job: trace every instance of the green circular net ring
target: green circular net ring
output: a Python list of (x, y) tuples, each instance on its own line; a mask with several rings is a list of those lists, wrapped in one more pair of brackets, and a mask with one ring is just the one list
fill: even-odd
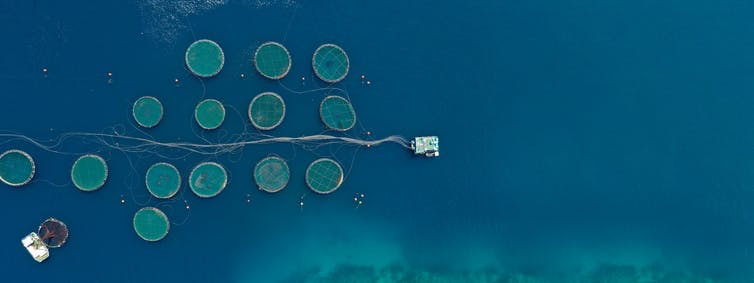
[(248, 116), (253, 126), (261, 130), (272, 130), (282, 123), (285, 115), (286, 106), (281, 96), (272, 92), (266, 92), (259, 94), (253, 98), (249, 105), (248, 112)]
[(0, 180), (7, 185), (16, 187), (25, 185), (31, 181), (35, 173), (35, 164), (32, 157), (26, 152), (17, 149), (14, 149), (3, 152), (0, 156)]
[(194, 115), (196, 121), (200, 127), (206, 130), (212, 130), (217, 128), (221, 126), (225, 118), (226, 112), (224, 107), (221, 102), (215, 99), (207, 99), (202, 101), (196, 106)]
[(260, 190), (271, 193), (275, 193), (285, 188), (290, 178), (290, 171), (288, 165), (282, 158), (271, 156), (272, 157), (267, 157), (258, 162), (254, 169), (254, 180)]
[(317, 77), (326, 82), (331, 83), (336, 83), (344, 79), (348, 73), (350, 67), (348, 56), (342, 48), (333, 44), (323, 44), (315, 50), (312, 60), (312, 67)]
[(158, 162), (160, 163), (153, 164), (147, 171), (145, 178), (146, 187), (151, 195), (159, 199), (168, 199), (174, 196), (180, 188), (181, 184), (181, 178), (180, 173), (176, 167), (171, 164), (163, 162)]
[(224, 66), (224, 54), (222, 48), (214, 41), (206, 39), (202, 39), (194, 42), (187, 48), (185, 55), (185, 62), (191, 73), (199, 77), (206, 78), (212, 77), (218, 74)]
[(342, 167), (334, 160), (327, 158), (321, 158), (311, 163), (307, 169), (305, 176), (306, 182), (310, 189), (315, 192), (321, 194), (328, 194), (337, 190), (342, 183), (344, 178)]
[(148, 128), (152, 128), (156, 126), (161, 120), (163, 116), (164, 112), (164, 108), (160, 101), (156, 98), (151, 96), (144, 96), (135, 101), (133, 105), (132, 113), (135, 120), (141, 127)]
[(327, 128), (338, 131), (347, 131), (354, 127), (356, 123), (356, 116), (352, 105), (345, 98), (338, 96), (326, 96), (320, 104), (320, 118)]
[(95, 191), (102, 187), (106, 182), (108, 175), (108, 168), (105, 160), (100, 156), (92, 154), (88, 154), (80, 157), (73, 164), (71, 171), (71, 178), (74, 185), (81, 191)]
[(189, 178), (189, 185), (191, 189), (198, 197), (205, 198), (210, 198), (215, 196), (222, 192), (226, 186), (228, 181), (227, 172), (220, 164), (213, 162), (203, 162), (192, 169)]
[(281, 79), (287, 75), (291, 68), (292, 62), (290, 54), (286, 48), (280, 43), (270, 41), (264, 43), (257, 48), (254, 55), (254, 64), (257, 71), (263, 76), (269, 79), (276, 80)]
[(134, 214), (133, 225), (136, 234), (145, 241), (154, 242), (161, 240), (168, 235), (170, 227), (170, 223), (166, 214), (159, 209), (154, 207), (143, 207)]

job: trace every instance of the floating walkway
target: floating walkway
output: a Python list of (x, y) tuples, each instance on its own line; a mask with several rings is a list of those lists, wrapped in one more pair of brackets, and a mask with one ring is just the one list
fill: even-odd
[(138, 99), (133, 105), (132, 113), (135, 120), (139, 126), (146, 128), (152, 128), (156, 126), (161, 120), (163, 116), (164, 111), (163, 106), (160, 101), (156, 98), (151, 96), (145, 96)]
[(196, 106), (195, 111), (195, 119), (200, 127), (206, 130), (212, 130), (217, 128), (221, 126), (225, 118), (226, 112), (224, 107), (221, 102), (215, 99), (207, 99), (202, 101)]
[(171, 164), (163, 162), (159, 162), (149, 167), (145, 176), (146, 187), (151, 195), (159, 199), (168, 199), (174, 196), (179, 191), (181, 184), (181, 177), (177, 168)]
[(272, 156), (263, 159), (256, 164), (254, 171), (254, 179), (260, 190), (272, 193), (282, 190), (287, 184), (290, 178), (290, 171), (288, 165), (282, 158)]
[(317, 77), (326, 82), (331, 83), (336, 83), (342, 80), (347, 76), (350, 66), (348, 57), (342, 48), (333, 44), (324, 44), (317, 48), (312, 57), (312, 67)]
[(341, 166), (334, 160), (327, 158), (321, 158), (311, 163), (307, 169), (305, 176), (306, 182), (310, 189), (319, 194), (328, 194), (337, 190), (344, 180), (344, 174)]
[(102, 187), (106, 182), (108, 175), (108, 168), (105, 160), (100, 156), (92, 154), (88, 154), (80, 157), (74, 163), (71, 170), (71, 178), (74, 185), (81, 191), (95, 191)]
[(222, 48), (214, 41), (206, 39), (202, 39), (194, 42), (187, 48), (185, 55), (185, 63), (191, 73), (202, 78), (207, 78), (215, 76), (220, 72), (224, 65), (225, 58)]
[(146, 241), (153, 242), (163, 239), (168, 233), (170, 228), (170, 224), (167, 215), (158, 208), (150, 207), (145, 207), (136, 212), (133, 219), (133, 226), (136, 233), (139, 237)]
[(290, 70), (292, 63), (290, 54), (286, 48), (282, 44), (275, 42), (266, 42), (259, 46), (255, 52), (254, 57), (254, 64), (257, 71), (263, 76), (269, 79), (276, 80), (281, 79), (287, 75)]
[(347, 131), (354, 127), (356, 120), (355, 112), (351, 104), (345, 98), (338, 96), (328, 96), (320, 103), (320, 118), (327, 128), (339, 131)]
[(226, 186), (228, 181), (227, 171), (220, 164), (213, 162), (203, 162), (192, 169), (189, 178), (189, 185), (191, 189), (198, 197), (205, 198), (210, 198), (215, 196), (222, 192)]
[(254, 97), (249, 105), (248, 112), (248, 117), (255, 128), (262, 130), (272, 130), (282, 123), (285, 115), (286, 106), (281, 96), (272, 92), (264, 92)]
[(0, 157), (0, 180), (7, 185), (16, 187), (24, 185), (31, 181), (35, 173), (35, 164), (32, 157), (24, 151), (13, 149), (4, 152)]

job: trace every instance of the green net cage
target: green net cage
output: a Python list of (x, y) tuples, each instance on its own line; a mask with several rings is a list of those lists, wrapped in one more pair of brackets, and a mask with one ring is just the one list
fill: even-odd
[(148, 169), (145, 178), (146, 186), (151, 195), (160, 199), (168, 199), (174, 196), (179, 191), (181, 184), (181, 177), (177, 168), (171, 164), (162, 162), (153, 165)]
[(310, 189), (319, 194), (328, 194), (337, 190), (344, 180), (344, 174), (341, 165), (334, 160), (327, 158), (321, 158), (311, 163), (307, 169), (305, 177), (306, 182)]
[(185, 55), (185, 62), (191, 73), (199, 77), (206, 78), (212, 77), (218, 74), (224, 66), (224, 54), (222, 48), (214, 41), (206, 39), (202, 39), (194, 42), (187, 48)]
[(10, 186), (21, 186), (26, 184), (31, 181), (35, 173), (35, 164), (32, 157), (24, 151), (13, 149), (4, 152), (0, 157), (0, 181)]
[(345, 131), (349, 130), (355, 126), (356, 120), (355, 112), (350, 102), (348, 102), (345, 98), (338, 96), (328, 96), (320, 103), (320, 118), (327, 128), (339, 131)]
[(192, 191), (198, 196), (202, 198), (210, 198), (215, 196), (222, 192), (226, 186), (228, 181), (227, 172), (220, 164), (213, 162), (203, 162), (196, 166), (191, 172), (189, 178), (189, 185)]
[(156, 98), (151, 96), (144, 96), (135, 101), (133, 105), (132, 113), (135, 120), (139, 126), (146, 128), (151, 128), (156, 126), (161, 120), (163, 116), (164, 111), (163, 106), (160, 101)]
[(80, 157), (74, 163), (71, 170), (71, 178), (73, 183), (79, 190), (86, 191), (94, 191), (102, 187), (106, 182), (108, 175), (108, 168), (105, 160), (100, 156), (92, 154), (88, 154)]
[(258, 162), (254, 169), (254, 180), (260, 190), (272, 193), (282, 190), (287, 184), (290, 178), (290, 171), (286, 162), (281, 158), (272, 156), (265, 158)]
[(282, 44), (275, 42), (266, 42), (259, 46), (255, 52), (254, 57), (254, 63), (257, 71), (263, 76), (269, 79), (277, 80), (286, 76), (290, 70), (292, 62), (291, 61), (291, 57), (287, 49)]
[(170, 223), (166, 214), (158, 208), (152, 207), (144, 207), (136, 212), (133, 219), (133, 226), (136, 233), (139, 237), (146, 241), (153, 242), (161, 240), (168, 234), (170, 227)]
[(198, 125), (202, 128), (206, 130), (212, 130), (217, 128), (221, 126), (225, 118), (226, 112), (224, 107), (221, 102), (215, 99), (206, 99), (197, 104), (195, 111), (195, 119)]
[(282, 98), (278, 94), (271, 92), (264, 92), (254, 97), (249, 105), (248, 114), (250, 120), (254, 127), (261, 130), (270, 130), (275, 128), (283, 121), (285, 114), (286, 106)]
[(324, 44), (317, 48), (313, 55), (312, 62), (313, 69), (317, 77), (326, 82), (331, 83), (336, 83), (344, 79), (348, 73), (349, 69), (349, 60), (344, 50), (339, 46), (332, 44)]

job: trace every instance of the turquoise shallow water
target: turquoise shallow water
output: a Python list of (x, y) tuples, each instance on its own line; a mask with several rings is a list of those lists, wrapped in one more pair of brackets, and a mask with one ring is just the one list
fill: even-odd
[[(70, 138), (49, 152), (22, 140), (0, 138), (0, 150), (20, 148), (34, 156), (38, 168), (33, 182), (21, 188), (0, 187), (0, 211), (4, 224), (0, 237), (0, 267), (4, 282), (40, 282), (50, 273), (65, 282), (205, 281), (218, 282), (753, 282), (754, 190), (754, 116), (754, 55), (754, 4), (744, 1), (477, 1), (452, 5), (430, 1), (357, 3), (350, 1), (185, 1), (139, 0), (119, 3), (0, 2), (0, 21), (5, 39), (0, 56), (1, 130), (48, 141), (75, 132), (106, 132), (165, 141), (222, 143), (234, 140), (239, 133), (256, 133), (246, 118), (247, 105), (258, 92), (275, 91), (286, 100), (286, 118), (270, 135), (299, 136), (324, 132), (317, 108), (324, 96), (343, 94), (333, 89), (298, 93), (326, 86), (314, 77), (310, 57), (319, 44), (331, 42), (345, 48), (351, 63), (350, 75), (336, 87), (346, 90), (357, 114), (357, 127), (341, 135), (367, 139), (366, 130), (376, 137), (439, 135), (442, 155), (435, 159), (415, 157), (394, 143), (368, 149), (337, 145), (299, 147), (288, 144), (254, 145), (220, 155), (200, 155), (156, 147), (132, 154), (105, 145), (95, 138)], [(203, 161), (221, 162), (229, 172), (229, 186), (214, 199), (198, 199), (184, 184), (173, 201), (160, 202), (148, 196), (143, 177), (150, 164), (170, 160), (186, 179), (191, 168)], [(71, 230), (68, 242), (41, 265), (31, 260), (19, 240), (50, 216), (63, 220)], [(189, 74), (182, 61), (186, 47), (197, 38), (209, 38), (221, 44), (227, 62), (218, 77), (200, 81)], [(285, 44), (294, 60), (290, 73), (280, 83), (268, 81), (252, 70), (253, 52), (259, 44), (272, 40)], [(90, 194), (76, 190), (69, 180), (70, 167), (80, 153), (97, 153), (107, 160), (110, 173), (104, 188)], [(303, 180), (308, 164), (321, 156), (338, 159), (348, 174), (337, 192), (324, 196), (312, 194)], [(286, 189), (273, 195), (257, 191), (251, 174), (256, 162), (272, 153), (287, 159), (292, 177)], [(167, 238), (147, 244), (134, 233), (131, 223), (134, 212), (148, 204), (163, 209), (173, 222)], [(131, 104), (144, 94), (160, 98), (166, 113), (157, 128), (140, 131), (131, 117)], [(193, 107), (205, 97), (221, 100), (228, 111), (224, 124), (214, 132), (201, 131), (193, 120)], [(364, 192), (363, 206), (355, 207), (353, 196)], [(367, 88), (358, 77), (363, 73), (371, 83)]]

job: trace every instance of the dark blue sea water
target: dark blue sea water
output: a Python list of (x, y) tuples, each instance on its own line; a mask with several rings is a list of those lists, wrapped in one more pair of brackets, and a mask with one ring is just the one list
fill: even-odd
[[(263, 91), (278, 91), (288, 104), (283, 125), (267, 134), (275, 136), (303, 136), (324, 132), (316, 110), (322, 98), (337, 91), (294, 92), (326, 87), (311, 72), (311, 54), (321, 43), (335, 43), (346, 49), (352, 65), (349, 77), (334, 87), (346, 89), (360, 123), (344, 135), (367, 139), (373, 137), (440, 135), (440, 158), (415, 157), (396, 143), (367, 148), (334, 145), (315, 148), (282, 144), (249, 146), (227, 154), (176, 156), (174, 149), (154, 148), (132, 154), (92, 138), (72, 138), (48, 150), (18, 139), (0, 138), (0, 150), (19, 148), (33, 155), (38, 166), (34, 181), (25, 187), (0, 189), (0, 282), (548, 282), (754, 282), (754, 1), (574, 1), (283, 1), (248, 0), (236, 1), (0, 1), (0, 98), (0, 130), (46, 141), (75, 132), (114, 133), (168, 142), (223, 143), (235, 140), (233, 134), (253, 132), (244, 113), (253, 96)], [(156, 161), (172, 161), (185, 177), (199, 161), (221, 162), (231, 174), (228, 188), (214, 199), (199, 199), (184, 185), (175, 200), (161, 203), (149, 197), (142, 179), (147, 168)], [(41, 265), (30, 258), (19, 241), (49, 216), (63, 220), (71, 228), (69, 241)], [(218, 77), (201, 81), (188, 74), (183, 59), (186, 46), (200, 37), (215, 40), (223, 47), (227, 63)], [(279, 83), (265, 80), (252, 69), (253, 50), (270, 39), (285, 44), (294, 59), (291, 73)], [(313, 195), (304, 183), (304, 170), (318, 156), (340, 160), (348, 174), (342, 187), (332, 195)], [(108, 161), (110, 175), (104, 188), (87, 194), (70, 184), (70, 165), (82, 153), (98, 153)], [(273, 153), (286, 159), (291, 167), (292, 182), (278, 194), (258, 192), (250, 174), (257, 161)], [(145, 205), (163, 208), (173, 223), (168, 237), (150, 244), (137, 237), (131, 223), (134, 212)], [(166, 109), (164, 120), (154, 129), (138, 130), (131, 116), (131, 103), (144, 94), (159, 97)], [(202, 132), (193, 120), (193, 107), (203, 98), (221, 99), (230, 113), (218, 131)], [(352, 197), (365, 193), (364, 204), (357, 208)], [(360, 74), (372, 82), (368, 88), (362, 84)]]

